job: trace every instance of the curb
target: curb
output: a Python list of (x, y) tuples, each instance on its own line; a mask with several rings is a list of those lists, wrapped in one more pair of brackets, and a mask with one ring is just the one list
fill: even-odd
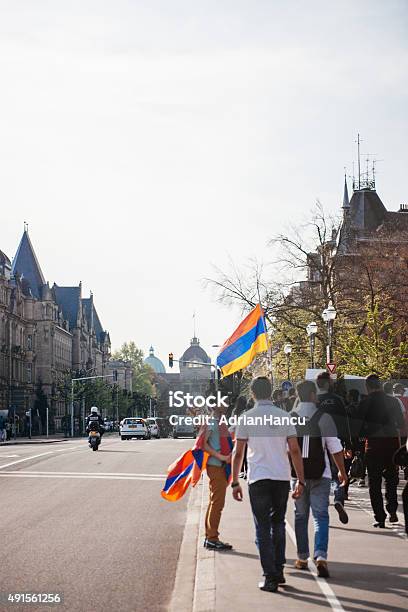
[(199, 539), (200, 523), (202, 512), (202, 499), (203, 479), (201, 482), (191, 489), (190, 495), (187, 507), (186, 519), (177, 567), (174, 587), (169, 607), (169, 612), (192, 612), (193, 608), (194, 592), (196, 575), (197, 548)]
[(202, 546), (205, 536), (204, 513), (205, 515), (205, 501), (208, 495), (208, 478), (202, 480), (201, 502), (200, 523), (199, 535), (197, 542), (197, 555), (195, 580), (193, 606), (192, 608), (193, 612), (214, 612), (216, 608), (216, 587), (215, 564), (215, 552), (207, 549)]
[(43, 440), (39, 440), (15, 441), (9, 441), (2, 443), (0, 443), (0, 447), (6, 446), (23, 445), (29, 444), (33, 445), (44, 444), (51, 444), (69, 440), (73, 438), (60, 438), (62, 439)]

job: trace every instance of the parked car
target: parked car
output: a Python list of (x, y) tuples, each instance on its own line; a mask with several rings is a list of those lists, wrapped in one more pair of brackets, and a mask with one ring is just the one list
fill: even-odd
[(119, 431), (122, 440), (126, 440), (134, 438), (150, 439), (151, 436), (149, 428), (145, 420), (141, 418), (135, 417), (129, 417), (131, 418), (126, 418), (121, 421)]
[(146, 419), (147, 424), (150, 430), (151, 436), (156, 438), (159, 439), (160, 437), (160, 431), (158, 422), (156, 417), (150, 417)]
[(188, 437), (195, 438), (197, 434), (197, 431), (194, 425), (187, 425), (184, 423), (180, 424), (178, 424), (173, 427), (173, 438), (186, 437)]

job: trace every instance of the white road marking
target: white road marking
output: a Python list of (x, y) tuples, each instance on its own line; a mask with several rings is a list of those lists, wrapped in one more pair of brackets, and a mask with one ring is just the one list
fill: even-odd
[(35, 474), (28, 472), (14, 472), (16, 473), (0, 472), (0, 478), (51, 478), (82, 479), (96, 479), (119, 480), (149, 481), (161, 482), (161, 479), (154, 477), (124, 476), (116, 476), (94, 475), (89, 475), (81, 474), (73, 475), (55, 473), (53, 474)]
[[(332, 610), (335, 612), (345, 612), (344, 609), (337, 598), (334, 592), (325, 579), (318, 576), (315, 572), (315, 566), (309, 558), (308, 565), (309, 570), (315, 579), (321, 591), (325, 597)], [(286, 530), (295, 547), (296, 547), (296, 536), (294, 531), (290, 524), (286, 520)]]
[(6, 458), (16, 458), (20, 456), (21, 455), (15, 454), (11, 455), (0, 455), (0, 457), (1, 459)]
[(26, 457), (22, 459), (2, 465), (0, 465), (0, 469), (3, 469), (8, 467), (14, 465), (33, 459), (44, 456), (48, 455), (53, 454), (53, 450), (48, 452), (42, 453), (37, 455)]

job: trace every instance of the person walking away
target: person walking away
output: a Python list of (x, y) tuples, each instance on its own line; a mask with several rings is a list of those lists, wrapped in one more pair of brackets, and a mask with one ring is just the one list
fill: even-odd
[[(233, 417), (240, 417), (247, 409), (247, 399), (243, 396), (238, 396), (237, 400), (234, 408), (232, 414)], [(238, 477), (246, 479), (247, 477), (247, 445), (245, 448), (241, 470)], [(236, 425), (234, 425), (229, 428), (229, 431), (234, 442), (235, 438)]]
[(272, 400), (275, 406), (276, 406), (284, 410), (285, 409), (284, 404), (283, 392), (282, 389), (275, 389), (273, 392), (272, 396)]
[[(408, 398), (405, 394), (406, 390), (402, 383), (396, 383), (393, 388), (394, 396), (398, 398), (402, 404), (404, 408), (404, 419), (405, 425), (403, 431), (399, 433), (401, 433), (401, 443), (404, 444), (407, 442), (408, 430)], [(403, 468), (404, 477), (408, 482), (408, 467)]]
[[(366, 437), (366, 460), (370, 500), (375, 520), (373, 526), (377, 528), (385, 528), (386, 510), (389, 515), (389, 521), (393, 523), (398, 522), (397, 510), (398, 506), (397, 491), (398, 481), (398, 469), (393, 462), (393, 456), (400, 446), (399, 431), (403, 426), (402, 414), (398, 401), (384, 392), (379, 377), (373, 373), (366, 378), (368, 397), (360, 403), (360, 410), (362, 423), (361, 436)], [(386, 503), (385, 510), (382, 490), (382, 481), (383, 477), (385, 481), (385, 495)]]
[[(251, 382), (251, 391), (255, 400), (254, 408), (244, 414), (247, 418), (260, 417), (262, 425), (239, 424), (236, 430), (236, 438), (232, 461), (232, 493), (235, 500), (242, 501), (243, 491), (238, 479), (239, 472), (246, 444), (248, 448), (248, 486), (250, 502), (255, 524), (256, 538), (264, 579), (258, 586), (263, 591), (274, 592), (278, 590), (278, 585), (286, 582), (284, 577), (285, 551), (285, 517), (290, 486), (290, 465), (288, 457), (288, 449), (298, 478), (292, 496), (296, 498), (300, 497), (304, 488), (303, 467), (302, 460), (294, 426), (289, 424), (289, 415), (271, 402), (272, 385), (267, 377), (258, 377)], [(271, 425), (265, 421), (274, 417), (283, 418), (282, 425)]]
[[(315, 538), (313, 559), (320, 577), (330, 577), (327, 562), (329, 534), (329, 514), (330, 492), (332, 472), (329, 457), (329, 453), (338, 469), (338, 478), (341, 487), (347, 483), (347, 476), (345, 468), (342, 444), (336, 436), (336, 428), (332, 418), (322, 409), (316, 406), (317, 397), (315, 384), (311, 381), (305, 381), (297, 384), (297, 391), (299, 402), (296, 408), (292, 413), (306, 418), (306, 425), (298, 428), (298, 432), (307, 433), (299, 438), (304, 465), (304, 471), (306, 487), (303, 495), (295, 501), (295, 528), (298, 558), (295, 563), (296, 569), (307, 569), (309, 554), (308, 528), (309, 514), (311, 509), (314, 521)], [(340, 520), (344, 523), (348, 522), (347, 512), (339, 512)]]
[(226, 424), (221, 426), (219, 422), (224, 410), (221, 406), (216, 406), (213, 410), (213, 417), (212, 422), (207, 428), (204, 446), (204, 449), (209, 455), (206, 468), (209, 481), (209, 503), (207, 509), (205, 520), (205, 531), (206, 535), (204, 543), (204, 547), (213, 550), (228, 550), (232, 549), (232, 545), (224, 542), (219, 539), (219, 527), (223, 510), (225, 503), (226, 491), (228, 484), (228, 474), (231, 461), (232, 441)]
[[(353, 388), (348, 391), (346, 398), (347, 401), (346, 406), (346, 410), (350, 426), (350, 431), (352, 452), (353, 456), (357, 455), (361, 458), (364, 469), (357, 486), (361, 488), (366, 486), (365, 477), (366, 479), (365, 452), (365, 440), (359, 437), (359, 433), (361, 428), (361, 424), (359, 410), (360, 400), (361, 402), (360, 393), (358, 390)], [(350, 459), (345, 461), (347, 474), (349, 473), (350, 463)], [(348, 492), (348, 486), (350, 481), (349, 480), (345, 491)]]
[[(349, 457), (352, 450), (352, 444), (349, 420), (343, 399), (338, 395), (333, 392), (331, 379), (328, 371), (318, 375), (316, 380), (317, 390), (317, 407), (332, 417), (334, 423), (337, 431), (335, 435), (340, 439), (345, 454)], [(332, 464), (332, 477), (334, 484), (334, 506), (339, 515), (341, 522), (345, 521), (346, 511), (344, 505), (347, 489), (339, 482), (336, 466)]]
[(6, 439), (5, 419), (2, 414), (0, 414), (0, 443), (4, 442)]

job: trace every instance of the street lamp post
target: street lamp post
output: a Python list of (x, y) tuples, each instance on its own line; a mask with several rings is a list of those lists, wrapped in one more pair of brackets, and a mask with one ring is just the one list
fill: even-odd
[(284, 346), (284, 352), (287, 358), (287, 377), (290, 382), (290, 362), (292, 349), (292, 345), (290, 343), (286, 343)]
[(337, 313), (334, 307), (331, 302), (330, 302), (327, 308), (322, 312), (322, 317), (327, 326), (327, 354), (326, 359), (327, 357), (327, 363), (333, 363), (332, 343), (333, 331), (333, 327), (334, 321), (337, 315)]
[(307, 334), (309, 338), (310, 353), (310, 357), (311, 369), (314, 369), (315, 365), (314, 359), (315, 343), (315, 339), (317, 332), (317, 326), (316, 322), (312, 322), (307, 325), (306, 330)]

